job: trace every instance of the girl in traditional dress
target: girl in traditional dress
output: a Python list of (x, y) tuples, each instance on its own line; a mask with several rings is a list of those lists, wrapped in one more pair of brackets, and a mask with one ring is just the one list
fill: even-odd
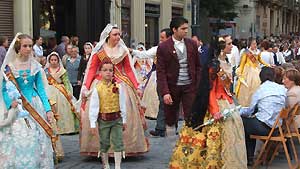
[[(240, 169), (247, 169), (247, 160), (243, 124), (238, 111), (236, 111), (230, 91), (230, 87), (232, 80), (231, 67), (225, 55), (231, 52), (232, 42), (229, 36), (226, 36), (219, 39), (219, 49), (222, 50), (216, 53), (217, 58), (216, 59), (213, 51), (214, 45), (211, 46), (211, 54), (212, 58), (208, 67), (203, 66), (203, 77), (200, 83), (196, 98), (193, 106), (190, 118), (186, 122), (182, 129), (170, 162), (170, 169), (190, 169), (207, 168)], [(225, 110), (230, 112), (232, 114), (223, 121), (221, 119), (224, 114)], [(201, 128), (197, 126), (207, 123), (209, 119), (213, 119), (216, 121), (211, 124), (205, 125)], [(209, 91), (206, 86), (211, 86)]]
[(259, 50), (257, 49), (257, 45), (256, 40), (252, 40), (248, 49), (246, 49), (242, 56), (239, 68), (235, 71), (238, 77), (238, 81), (235, 89), (235, 93), (237, 97), (238, 101), (238, 103), (244, 107), (246, 107), (250, 105), (252, 94), (256, 91), (260, 84), (259, 74), (261, 69), (259, 64), (262, 64), (266, 66), (270, 66), (263, 61), (260, 54)]
[(109, 59), (114, 65), (116, 82), (123, 82), (125, 85), (124, 89), (126, 92), (126, 105), (127, 129), (123, 133), (123, 138), (126, 155), (137, 155), (149, 151), (149, 144), (147, 139), (144, 134), (144, 130), (146, 129), (146, 125), (143, 112), (141, 114), (138, 93), (141, 93), (138, 88), (139, 88), (134, 71), (132, 59), (126, 46), (120, 37), (120, 30), (116, 27), (108, 24), (101, 34), (99, 43), (96, 46), (93, 51), (87, 67), (86, 73), (83, 84), (81, 95), (82, 102), (81, 109), (81, 115), (80, 146), (80, 153), (83, 155), (97, 155), (100, 147), (99, 142), (99, 135), (94, 136), (89, 133), (90, 123), (88, 117), (88, 107), (90, 100), (90, 96), (91, 92), (102, 76), (98, 74), (99, 66), (104, 59)]
[[(25, 169), (29, 168), (42, 169), (54, 169), (53, 152), (50, 138), (47, 136), (43, 125), (39, 125), (37, 121), (30, 115), (34, 112), (40, 115), (39, 121), (45, 121), (47, 118), (50, 123), (52, 120), (53, 116), (45, 89), (47, 84), (41, 65), (33, 58), (32, 43), (33, 45), (32, 38), (28, 35), (18, 33), (12, 42), (10, 46), (1, 69), (0, 80), (0, 86), (1, 90), (0, 95), (0, 146), (0, 164), (1, 168), (8, 169), (12, 168), (17, 169)], [(4, 73), (13, 75), (22, 94), (31, 105), (33, 109), (30, 110), (29, 114), (21, 114), (14, 110), (19, 103), (15, 100), (12, 100), (8, 93), (6, 86), (7, 81), (3, 79)], [(16, 118), (12, 118), (12, 121), (7, 122), (6, 125), (2, 125), (3, 119), (5, 120), (6, 116), (11, 116), (11, 114), (7, 114), (7, 112), (12, 113), (12, 112), (16, 113)]]
[(78, 119), (76, 119), (76, 113), (74, 109), (72, 111), (73, 101), (72, 103), (73, 96), (72, 87), (68, 78), (68, 75), (62, 64), (61, 60), (57, 52), (53, 52), (47, 56), (47, 62), (45, 66), (45, 70), (47, 77), (49, 85), (49, 92), (48, 92), (50, 100), (56, 102), (56, 111), (60, 117), (57, 122), (58, 130), (57, 134), (66, 134), (78, 132), (79, 124)]

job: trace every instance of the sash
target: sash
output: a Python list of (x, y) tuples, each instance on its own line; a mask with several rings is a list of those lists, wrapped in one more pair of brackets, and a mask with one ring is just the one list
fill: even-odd
[(229, 78), (226, 73), (223, 69), (219, 69), (221, 70), (217, 73), (217, 75), (220, 79), (222, 84), (223, 84), (224, 87), (223, 87), (226, 93), (230, 96), (232, 96), (231, 91), (230, 93), (231, 82), (230, 78)]
[(247, 51), (246, 55), (250, 60), (251, 62), (255, 64), (256, 62), (257, 64), (257, 58), (253, 55), (255, 54), (253, 54), (249, 51)]
[(151, 76), (154, 71), (156, 71), (156, 65), (157, 64), (153, 63), (152, 67), (149, 73), (146, 75), (147, 79), (147, 80), (144, 86), (144, 90), (146, 88), (149, 82)]
[(59, 84), (49, 72), (49, 70), (47, 69), (45, 69), (46, 76), (48, 81), (49, 85), (51, 85), (58, 89), (65, 97), (69, 103), (71, 107), (71, 110), (75, 115), (78, 120), (80, 120), (80, 116), (79, 116), (78, 112), (76, 112), (75, 106), (73, 104), (71, 98), (70, 99), (67, 91), (64, 86)]
[(28, 111), (31, 116), (43, 129), (46, 133), (51, 139), (52, 144), (54, 151), (56, 147), (55, 143), (57, 140), (58, 139), (56, 135), (55, 135), (51, 126), (34, 108), (28, 101), (22, 93), (12, 72), (11, 73), (11, 68), (7, 65), (5, 69), (5, 73), (9, 80), (15, 85), (21, 96), (22, 103), (24, 108)]

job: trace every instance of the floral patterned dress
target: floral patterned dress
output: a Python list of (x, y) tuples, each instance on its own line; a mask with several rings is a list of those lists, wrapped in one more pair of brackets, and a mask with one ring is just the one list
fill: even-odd
[[(224, 121), (217, 122), (202, 128), (202, 131), (196, 131), (189, 127), (184, 126), (180, 132), (178, 141), (177, 142), (170, 161), (170, 169), (206, 169), (213, 168), (220, 169), (218, 168), (227, 169), (247, 169), (247, 162), (244, 131), (242, 120), (238, 112), (234, 111), (231, 116)], [(229, 93), (225, 89), (223, 81), (222, 83), (223, 76), (218, 77), (213, 81), (213, 85), (209, 95), (209, 102), (208, 111), (204, 119), (204, 122), (213, 118), (212, 114), (236, 107), (235, 106)], [(221, 60), (221, 69), (225, 74), (227, 76), (231, 77), (231, 72), (227, 63)]]
[[(50, 139), (38, 123), (29, 115), (26, 118), (28, 121), (30, 128), (28, 126), (25, 122), (24, 118), (18, 118), (9, 126), (0, 129), (0, 167), (6, 169), (53, 169), (54, 167), (53, 156), (53, 152)], [(46, 120), (46, 112), (51, 110), (43, 81), (43, 75), (41, 66), (36, 62), (32, 61), (31, 64), (30, 69), (22, 70), (18, 70), (13, 64), (9, 64), (10, 68), (16, 79), (18, 85), (24, 96), (41, 116)], [(3, 81), (3, 85), (2, 92), (6, 108), (9, 108), (12, 102), (6, 91), (5, 85), (6, 81)]]

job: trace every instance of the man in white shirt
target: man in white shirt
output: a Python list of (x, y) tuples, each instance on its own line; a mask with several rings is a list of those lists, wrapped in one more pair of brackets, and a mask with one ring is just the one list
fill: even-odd
[[(156, 125), (155, 130), (151, 130), (149, 133), (153, 136), (156, 136), (165, 137), (165, 133), (166, 129), (165, 124), (165, 117), (163, 107), (163, 99), (158, 93), (159, 99), (159, 109), (156, 121)], [(131, 51), (132, 55), (137, 57), (140, 58), (150, 58), (154, 59), (154, 63), (152, 67), (151, 72), (154, 71), (156, 71), (156, 54), (158, 46), (155, 46), (146, 51), (142, 51), (129, 49)], [(168, 28), (164, 28), (166, 29), (162, 29), (160, 33), (160, 43), (161, 43), (167, 40), (172, 34), (170, 29)]]

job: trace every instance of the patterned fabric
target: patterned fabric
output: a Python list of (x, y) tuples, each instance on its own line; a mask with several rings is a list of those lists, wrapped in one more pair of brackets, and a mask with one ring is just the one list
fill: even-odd
[[(213, 168), (220, 169), (218, 168), (227, 169), (247, 169), (247, 163), (245, 143), (243, 124), (238, 112), (235, 112), (225, 121), (218, 122), (208, 126), (204, 127), (201, 132), (192, 130), (192, 128), (185, 126), (181, 130), (179, 135), (179, 139), (173, 152), (169, 165), (170, 169), (206, 169)], [(230, 103), (226, 100), (219, 100), (218, 103), (222, 111), (226, 108), (231, 108), (235, 105), (228, 104)], [(211, 114), (207, 112), (206, 114), (205, 121), (212, 118)]]
[[(57, 122), (57, 134), (66, 134), (71, 133), (78, 132), (79, 128), (79, 122), (72, 111), (71, 112), (71, 108), (70, 104), (66, 98), (55, 86), (51, 85), (50, 85), (48, 89), (48, 91), (49, 99), (55, 102), (56, 102), (55, 108), (57, 113), (59, 114), (59, 118)], [(51, 73), (51, 75), (58, 81), (63, 82), (63, 84), (59, 84), (64, 86), (69, 93), (70, 91), (70, 82), (68, 81), (68, 77), (66, 73), (66, 72), (59, 77), (53, 76), (56, 73)]]
[[(149, 145), (148, 140), (145, 136), (144, 131), (144, 114), (141, 113), (139, 105), (139, 101), (137, 97), (133, 88), (137, 88), (138, 86), (137, 82), (136, 82), (134, 73), (132, 71), (128, 57), (130, 57), (126, 55), (121, 62), (115, 65), (115, 70), (121, 70), (122, 75), (117, 75), (115, 71), (115, 75), (117, 82), (124, 82), (124, 87), (126, 104), (126, 108), (127, 128), (123, 133), (123, 140), (125, 148), (125, 152), (127, 156), (134, 155), (138, 155), (149, 151)], [(97, 156), (100, 148), (99, 140), (100, 140), (98, 133), (96, 136), (91, 135), (89, 131), (90, 127), (89, 119), (89, 115), (90, 95), (86, 102), (82, 104), (80, 126), (80, 153), (83, 155), (88, 155)], [(110, 59), (102, 48), (99, 52), (92, 56), (91, 64), (87, 72), (86, 87), (93, 90), (101, 77), (97, 73), (99, 66), (103, 59)], [(109, 150), (109, 154), (113, 152), (112, 150)]]
[(100, 100), (100, 108), (99, 112), (102, 113), (109, 113), (118, 112), (120, 111), (119, 94), (118, 92), (114, 93), (113, 91), (114, 85), (110, 83), (109, 85), (108, 85), (104, 83), (106, 82), (102, 81), (96, 86), (97, 90)]
[[(48, 138), (46, 134), (42, 128), (29, 116), (25, 118), (27, 118), (29, 122), (31, 129), (27, 127), (24, 118), (17, 119), (12, 125), (4, 128), (0, 129), (0, 164), (1, 168), (8, 169), (12, 168), (17, 169), (54, 169), (53, 154), (50, 138)], [(24, 71), (18, 71), (19, 76), (16, 79), (19, 86), (23, 94), (42, 117), (46, 118), (46, 111), (51, 110), (45, 90), (43, 84), (42, 79), (41, 72), (37, 72), (35, 75), (31, 76), (29, 69)], [(5, 101), (7, 108), (11, 104), (11, 100), (9, 100), (4, 88), (2, 90)], [(26, 72), (27, 76), (23, 76), (24, 72)]]

